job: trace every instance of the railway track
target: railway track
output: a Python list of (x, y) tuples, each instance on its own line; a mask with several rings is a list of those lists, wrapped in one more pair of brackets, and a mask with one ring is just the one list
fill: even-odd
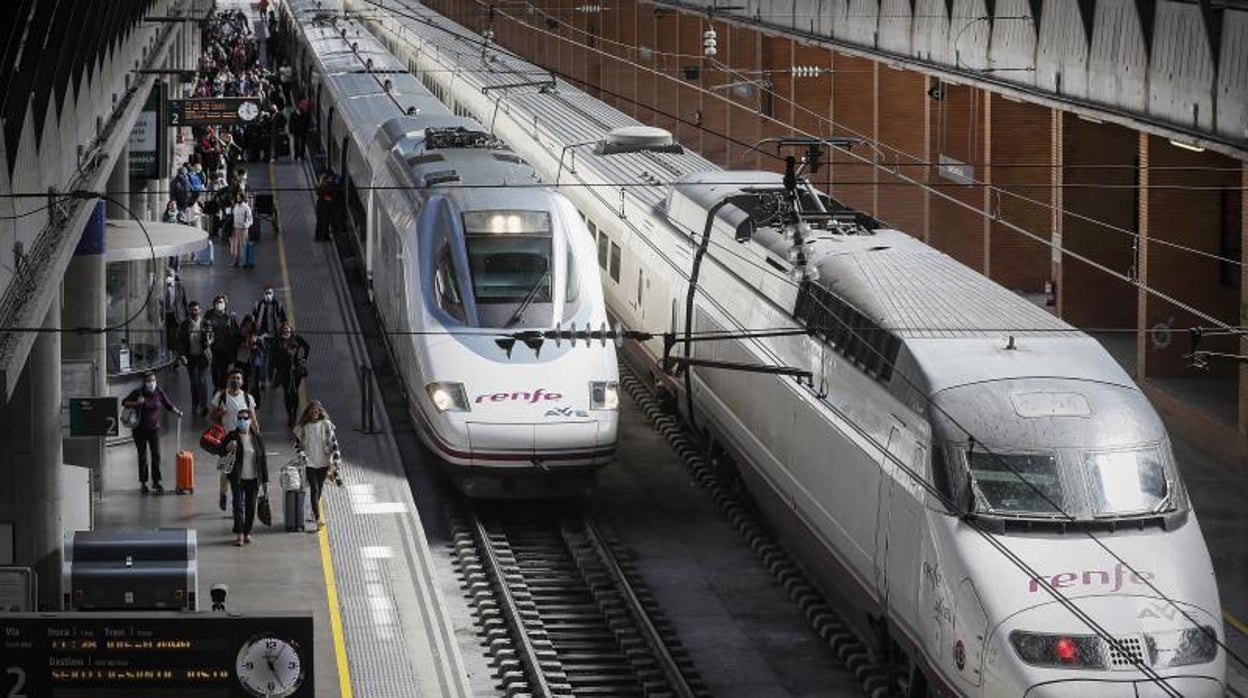
[(689, 698), (708, 694), (674, 633), (643, 586), (629, 560), (606, 537), (592, 518), (576, 507), (557, 511), (531, 504), (464, 505), (460, 513), (452, 516), (455, 549), (462, 582), (474, 607), (484, 643), (493, 662), (501, 691), (506, 695), (552, 696), (670, 696)]

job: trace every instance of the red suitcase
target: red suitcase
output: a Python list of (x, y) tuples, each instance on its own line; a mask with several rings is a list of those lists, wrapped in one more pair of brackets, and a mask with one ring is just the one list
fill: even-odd
[[(193, 494), (195, 480), (193, 451), (188, 450), (178, 450), (176, 457), (176, 494)], [(181, 448), (181, 420), (179, 416), (177, 434), (178, 439), (177, 446)]]

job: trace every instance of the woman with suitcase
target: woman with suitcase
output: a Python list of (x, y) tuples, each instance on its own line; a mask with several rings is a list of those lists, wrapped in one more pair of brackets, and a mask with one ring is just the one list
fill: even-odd
[(150, 450), (150, 473), (153, 490), (158, 494), (163, 492), (160, 464), (161, 459), (160, 440), (160, 415), (162, 409), (175, 413), (180, 418), (183, 413), (170, 400), (163, 390), (158, 387), (155, 373), (149, 371), (144, 376), (144, 386), (131, 392), (120, 404), (131, 414), (123, 414), (123, 422), (132, 429), (132, 437), (138, 452), (138, 464), (141, 494), (148, 494), (149, 456)]
[(321, 500), (324, 484), (327, 478), (341, 486), (339, 468), (341, 459), (335, 428), (322, 404), (313, 399), (303, 411), (294, 430), (294, 434), (301, 461), (305, 463), (306, 480), (309, 487), (313, 519), (317, 522), (316, 531), (325, 526), (321, 508)]

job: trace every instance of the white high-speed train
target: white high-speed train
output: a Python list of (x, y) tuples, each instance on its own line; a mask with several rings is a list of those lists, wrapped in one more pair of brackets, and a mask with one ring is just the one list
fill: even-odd
[[(560, 81), (556, 90), (503, 86), (540, 69), (488, 47), (469, 31), (411, 2), (390, 14), (369, 3), (367, 25), (461, 113), (475, 114), (547, 179), (592, 186), (563, 189), (587, 219), (597, 241), (609, 308), (626, 326), (652, 332), (684, 332), (684, 300), (704, 221), (718, 202), (731, 198), (753, 218), (754, 234), (742, 245), (734, 239), (742, 217), (720, 208), (696, 293), (693, 331), (808, 328), (809, 334), (696, 342), (694, 358), (808, 369), (814, 386), (779, 376), (705, 368), (692, 369), (692, 397), (699, 423), (736, 456), (742, 478), (829, 592), (846, 599), (863, 634), (878, 639), (882, 656), (898, 661), (910, 695), (1019, 696), (1222, 696), (1225, 679), (1224, 630), (1211, 562), (1164, 429), (1142, 392), (1097, 342), (949, 257), (900, 232), (879, 227), (803, 185), (799, 200), (806, 211), (822, 211), (801, 252), (819, 279), (794, 282), (782, 217), (767, 206), (783, 188), (780, 176), (761, 172), (725, 172), (693, 153), (597, 155), (576, 148), (634, 120)], [(653, 372), (663, 347), (656, 341), (636, 347)]]
[(282, 20), (292, 41), (292, 66), (314, 96), (319, 127), (332, 167), (345, 174), (348, 198), (375, 305), (400, 373), (405, 380), (420, 435), (467, 494), (478, 496), (540, 496), (583, 495), (592, 487), (596, 470), (611, 459), (617, 439), (618, 369), (614, 345), (507, 342), (506, 334), (559, 327), (602, 327), (607, 319), (592, 239), (576, 209), (561, 195), (541, 185), (532, 168), (473, 120), (450, 112), (363, 28), (325, 3), (296, 0), (282, 5)]

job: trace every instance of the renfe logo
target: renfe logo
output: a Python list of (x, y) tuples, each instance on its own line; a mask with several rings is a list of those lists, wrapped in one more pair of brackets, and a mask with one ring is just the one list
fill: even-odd
[(562, 393), (556, 393), (546, 392), (544, 388), (538, 388), (531, 392), (522, 391), (507, 393), (496, 393), (488, 395), (480, 395), (476, 397), (474, 403), (491, 402), (525, 402), (534, 404), (542, 400), (548, 401), (559, 400), (563, 398)]
[[(1052, 575), (1047, 581), (1055, 589), (1071, 587), (1076, 585), (1089, 586), (1112, 586), (1111, 591), (1119, 591), (1123, 587), (1124, 579), (1129, 579), (1132, 584), (1141, 585), (1155, 577), (1152, 572), (1142, 571), (1138, 573), (1129, 573), (1122, 563), (1117, 563), (1112, 571), (1098, 570), (1091, 570), (1080, 572), (1065, 572)], [(1033, 593), (1041, 590), (1041, 580), (1033, 577), (1029, 582), (1029, 591)]]

